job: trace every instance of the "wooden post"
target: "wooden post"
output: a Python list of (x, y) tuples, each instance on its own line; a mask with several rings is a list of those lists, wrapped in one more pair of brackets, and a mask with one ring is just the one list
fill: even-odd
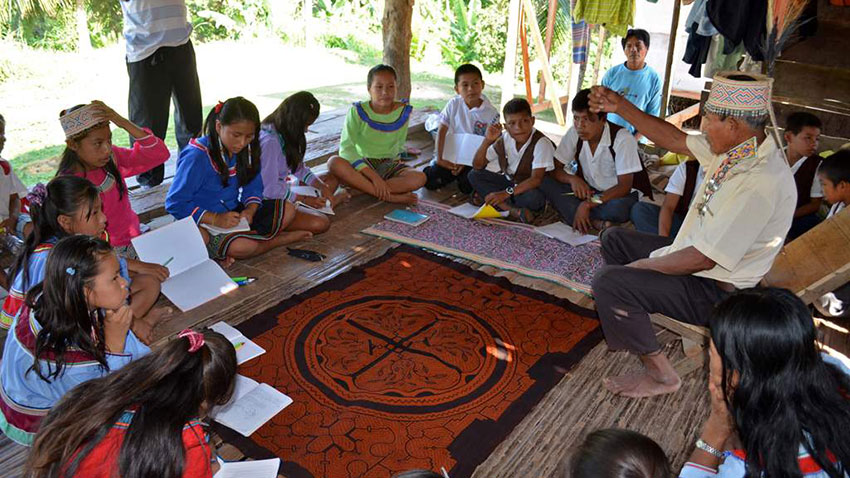
[(519, 32), (520, 36), (522, 59), (523, 63), (524, 79), (526, 94), (526, 98), (530, 105), (535, 103), (532, 95), (531, 76), (528, 46), (526, 29), (523, 24), (528, 13), (522, 8), (520, 15), (520, 28)]
[(666, 114), (670, 97), (670, 89), (672, 82), (672, 69), (674, 58), (681, 7), (681, 0), (674, 0), (674, 8), (669, 40), (662, 93), (661, 108), (660, 106), (659, 117), (663, 119), (668, 115)]
[[(532, 35), (537, 51), (540, 56), (544, 77), (550, 86), (548, 93), (549, 98), (557, 120), (559, 125), (564, 126), (565, 122), (564, 115), (560, 105), (560, 100), (558, 96), (557, 85), (552, 74), (549, 62), (545, 55), (545, 47), (539, 27), (536, 20), (536, 16), (531, 15), (527, 15), (526, 20), (527, 25)], [(535, 10), (531, 0), (523, 0), (523, 5), (526, 11), (532, 14)]]
[(521, 0), (510, 0), (508, 19), (508, 27), (505, 57), (502, 79), (502, 89), (500, 105), (500, 111), (505, 104), (513, 98), (514, 84), (516, 76), (516, 54)]
[(384, 12), (382, 22), (383, 44), (383, 61), (394, 68), (398, 76), (397, 98), (402, 99), (409, 99), (411, 91), (410, 66), (410, 49), (412, 37), (411, 25), (414, 0), (385, 0)]
[(606, 38), (606, 31), (605, 26), (599, 25), (599, 33), (597, 49), (596, 61), (594, 66), (593, 75), (593, 79), (592, 84), (597, 86), (598, 82), (599, 73), (602, 62), (602, 58), (604, 54), (604, 46)]
[[(549, 2), (547, 22), (547, 28), (545, 44), (545, 54), (547, 59), (551, 57), (551, 48), (553, 36), (554, 24), (555, 22), (558, 4), (558, 0), (550, 0)], [(542, 102), (545, 97), (546, 85), (545, 78), (542, 78), (540, 82), (538, 98), (537, 102)], [(570, 67), (573, 65), (570, 62)], [(569, 89), (569, 84), (567, 88)]]

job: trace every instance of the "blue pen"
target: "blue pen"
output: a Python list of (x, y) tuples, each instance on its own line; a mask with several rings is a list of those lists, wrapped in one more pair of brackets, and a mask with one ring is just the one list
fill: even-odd
[(219, 201), (222, 206), (224, 207), (227, 212), (230, 212), (230, 210), (226, 204), (224, 200), (220, 199)]

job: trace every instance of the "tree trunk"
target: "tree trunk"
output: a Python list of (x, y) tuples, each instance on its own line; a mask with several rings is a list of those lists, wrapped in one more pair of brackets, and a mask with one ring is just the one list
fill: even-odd
[(77, 48), (80, 53), (86, 53), (92, 50), (90, 35), (87, 23), (87, 17), (84, 4), (84, 0), (76, 0), (76, 7), (75, 11), (76, 23), (76, 27), (78, 39), (77, 44)]
[(411, 91), (410, 68), (410, 51), (412, 36), (411, 26), (414, 0), (385, 0), (385, 5), (382, 23), (383, 29), (383, 61), (395, 69), (398, 76), (398, 88), (397, 98), (402, 99), (409, 99)]

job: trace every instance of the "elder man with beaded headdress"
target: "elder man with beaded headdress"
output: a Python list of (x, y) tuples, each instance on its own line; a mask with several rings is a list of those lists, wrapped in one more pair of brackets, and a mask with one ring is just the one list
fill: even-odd
[(682, 382), (662, 351), (650, 322), (650, 313), (660, 313), (682, 322), (705, 326), (714, 305), (736, 290), (754, 287), (770, 269), (791, 225), (796, 204), (796, 191), (793, 177), (774, 138), (768, 137), (765, 131), (771, 105), (771, 80), (762, 76), (732, 72), (716, 75), (704, 112), (701, 135), (689, 135), (661, 119), (645, 114), (615, 92), (603, 87), (594, 87), (590, 100), (591, 111), (617, 113), (662, 148), (695, 157), (706, 170), (705, 177), (675, 239), (618, 228), (607, 229), (602, 235), (602, 250), (606, 264), (596, 275), (592, 285), (597, 309), (608, 346), (614, 350), (627, 350), (640, 356), (644, 368), (640, 373), (606, 378), (603, 384), (613, 393), (633, 397), (642, 397), (675, 392)]

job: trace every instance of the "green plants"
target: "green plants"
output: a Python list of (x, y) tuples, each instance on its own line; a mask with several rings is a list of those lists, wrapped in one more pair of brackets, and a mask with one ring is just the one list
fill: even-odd
[(454, 68), (462, 64), (478, 60), (478, 22), (481, 0), (470, 0), (467, 5), (464, 0), (447, 0), (449, 8), (447, 12), (450, 36), (441, 41), (442, 56), (445, 62)]

